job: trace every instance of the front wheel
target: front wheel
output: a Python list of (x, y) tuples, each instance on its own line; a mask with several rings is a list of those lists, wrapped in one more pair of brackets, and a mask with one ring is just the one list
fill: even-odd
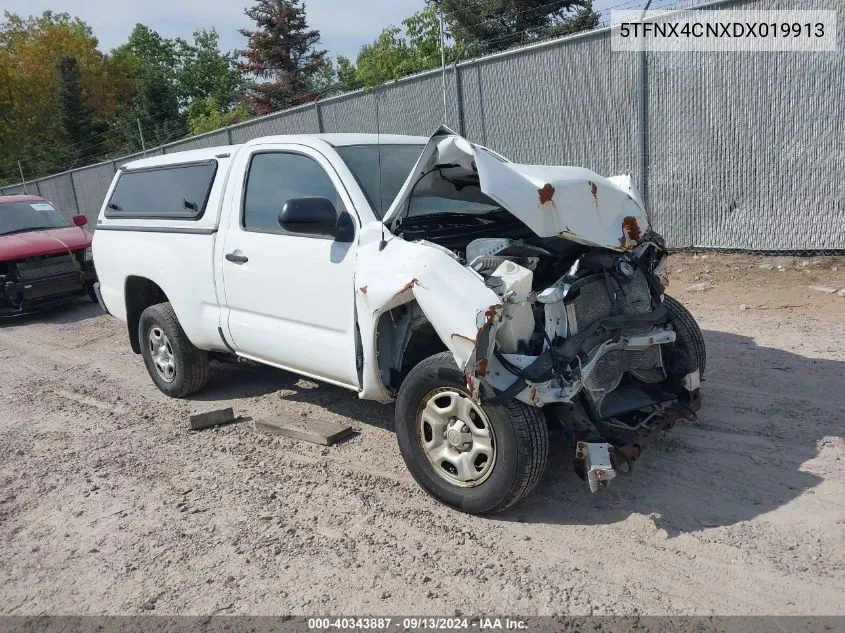
[(548, 429), (541, 411), (517, 401), (499, 407), (480, 404), (470, 396), (462, 372), (458, 370), (451, 353), (445, 352), (428, 358), (412, 369), (401, 386), (396, 406), (396, 432), (401, 454), (411, 474), (422, 488), (436, 499), (456, 509), (472, 514), (491, 513), (507, 509), (532, 492), (544, 472), (548, 456)]
[(675, 345), (688, 359), (687, 371), (699, 370), (699, 374), (703, 377), (706, 364), (706, 349), (704, 340), (701, 330), (692, 314), (678, 301), (670, 296), (666, 295), (663, 302), (668, 311), (670, 323), (676, 334), (676, 340)]
[(170, 303), (155, 304), (145, 309), (140, 316), (138, 335), (144, 361), (149, 374), (159, 390), (171, 397), (181, 398), (200, 390), (207, 384), (209, 359), (206, 352), (197, 348), (191, 343), (178, 321)]

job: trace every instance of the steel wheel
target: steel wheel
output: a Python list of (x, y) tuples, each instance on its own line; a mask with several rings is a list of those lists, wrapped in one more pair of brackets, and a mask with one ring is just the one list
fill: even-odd
[(175, 379), (176, 369), (175, 360), (172, 347), (168, 338), (164, 331), (160, 327), (154, 326), (149, 330), (148, 339), (148, 343), (151, 357), (156, 371), (163, 381), (170, 383)]
[(418, 436), (423, 452), (436, 473), (450, 484), (462, 487), (474, 487), (485, 481), (493, 470), (496, 457), (496, 445), (493, 429), (484, 411), (467, 394), (456, 389), (447, 387), (433, 390), (422, 399), (416, 421)]

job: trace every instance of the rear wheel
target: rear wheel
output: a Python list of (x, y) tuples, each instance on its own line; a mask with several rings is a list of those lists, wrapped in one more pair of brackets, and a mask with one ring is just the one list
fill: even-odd
[(666, 295), (663, 302), (668, 311), (670, 323), (676, 334), (675, 346), (688, 357), (688, 372), (699, 369), (699, 375), (703, 377), (706, 363), (706, 350), (703, 336), (701, 330), (691, 313), (678, 301), (670, 296)]
[(506, 509), (531, 493), (539, 481), (546, 465), (548, 454), (548, 429), (541, 410), (516, 401), (503, 406), (491, 406), (478, 403), (470, 394), (463, 375), (456, 366), (451, 353), (446, 352), (427, 358), (411, 370), (400, 388), (396, 409), (396, 431), (401, 453), (411, 473), (424, 490), (443, 503), (467, 513), (492, 513)]
[(198, 349), (190, 342), (178, 321), (170, 302), (150, 306), (143, 311), (140, 317), (138, 334), (143, 357), (147, 370), (156, 386), (166, 395), (179, 398), (187, 396), (200, 390), (207, 384), (209, 359), (206, 352)]

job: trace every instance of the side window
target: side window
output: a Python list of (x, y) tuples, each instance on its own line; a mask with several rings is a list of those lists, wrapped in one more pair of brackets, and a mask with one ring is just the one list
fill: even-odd
[(204, 213), (218, 164), (214, 162), (124, 171), (119, 178), (106, 210), (106, 218), (141, 218), (152, 217), (171, 219), (198, 219)]
[(248, 230), (282, 232), (277, 220), (284, 202), (292, 198), (305, 197), (324, 197), (331, 200), (339, 214), (344, 209), (342, 201), (329, 177), (321, 166), (313, 159), (305, 155), (293, 153), (274, 152), (255, 154), (251, 160), (246, 183), (242, 221), (244, 228)]

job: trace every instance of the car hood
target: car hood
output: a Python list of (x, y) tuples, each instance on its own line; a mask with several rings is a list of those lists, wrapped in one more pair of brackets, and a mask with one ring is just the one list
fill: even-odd
[[(648, 226), (640, 196), (630, 175), (605, 178), (590, 170), (577, 167), (530, 165), (513, 163), (488, 149), (470, 142), (443, 125), (431, 137), (412, 172), (388, 210), (384, 220), (390, 226), (404, 214), (412, 194), (421, 192), (415, 187), (427, 171), (434, 174), (428, 187), (431, 192), (449, 189), (449, 197), (480, 202), (491, 199), (520, 220), (539, 237), (562, 237), (579, 243), (621, 251), (630, 250), (640, 241)], [(447, 182), (435, 182), (437, 174), (452, 181), (478, 183), (458, 190)]]
[(77, 250), (90, 247), (92, 236), (81, 228), (74, 226), (69, 227), (11, 234), (12, 235), (0, 235), (0, 261), (8, 261), (37, 256), (60, 254), (72, 250)]

